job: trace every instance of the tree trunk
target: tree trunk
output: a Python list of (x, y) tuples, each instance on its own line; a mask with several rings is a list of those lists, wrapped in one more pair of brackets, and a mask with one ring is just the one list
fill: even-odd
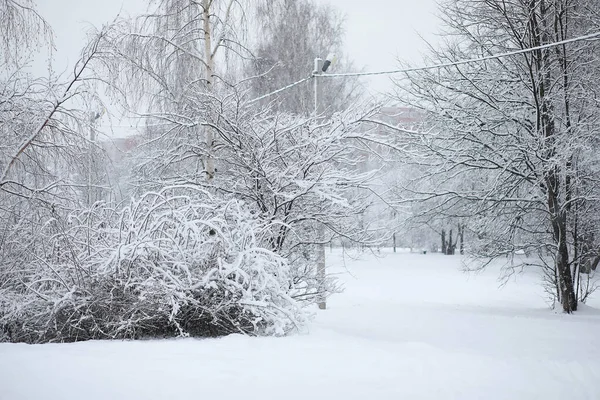
[(459, 224), (458, 229), (459, 231), (458, 236), (459, 234), (460, 246), (460, 254), (463, 255), (464, 255), (464, 231), (465, 227), (464, 224)]
[[(577, 310), (577, 300), (574, 289), (574, 285), (569, 260), (567, 221), (567, 214), (565, 209), (561, 207), (559, 193), (560, 177), (558, 168), (554, 167), (547, 172), (545, 181), (547, 194), (547, 204), (550, 215), (554, 241), (558, 247), (555, 256), (555, 268), (557, 275), (557, 282), (559, 297), (564, 312), (569, 313)], [(547, 112), (542, 118), (546, 132), (546, 137), (552, 138), (554, 134), (554, 122), (547, 117)]]
[(568, 249), (566, 244), (563, 240), (559, 245), (556, 261), (556, 266), (558, 273), (559, 283), (561, 298), (560, 298), (564, 313), (565, 312), (570, 313), (577, 310), (577, 301), (574, 290), (574, 286), (568, 260)]
[[(214, 91), (213, 90), (214, 58), (212, 52), (212, 43), (210, 17), (211, 13), (210, 14), (212, 0), (203, 0), (203, 17), (204, 43), (204, 54), (206, 66), (206, 73), (205, 77), (208, 92)], [(204, 128), (207, 153), (205, 161), (205, 170), (209, 181), (213, 179), (215, 174), (215, 167), (213, 155), (213, 143), (214, 139), (212, 129), (208, 126)]]
[(600, 262), (600, 256), (596, 256), (593, 260), (590, 267), (592, 271), (595, 271), (597, 267)]
[(441, 248), (442, 254), (447, 254), (446, 234), (446, 233), (444, 229), (442, 229), (441, 234)]
[(449, 232), (449, 237), (447, 247), (447, 255), (453, 255), (455, 251), (455, 244), (453, 241), (453, 231), (451, 228)]

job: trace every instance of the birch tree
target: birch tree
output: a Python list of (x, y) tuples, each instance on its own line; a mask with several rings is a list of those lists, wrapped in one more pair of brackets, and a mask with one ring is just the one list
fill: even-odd
[[(211, 112), (205, 104), (196, 102), (198, 93), (202, 93), (205, 99), (217, 94), (229, 75), (238, 68), (237, 62), (249, 54), (244, 42), (245, 6), (237, 0), (203, 0), (199, 2), (183, 0), (162, 0), (150, 3), (150, 12), (132, 20), (123, 20), (112, 27), (103, 53), (108, 67), (102, 73), (108, 73), (117, 85), (111, 85), (113, 89), (118, 87), (119, 95), (126, 89), (128, 103), (125, 111), (142, 118), (160, 115), (167, 119), (169, 115), (187, 116)], [(209, 125), (199, 127), (193, 134), (188, 161), (196, 171), (196, 179), (213, 180), (215, 173), (213, 151), (214, 133)]]

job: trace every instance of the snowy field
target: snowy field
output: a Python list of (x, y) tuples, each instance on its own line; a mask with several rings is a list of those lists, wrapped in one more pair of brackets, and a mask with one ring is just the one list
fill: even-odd
[[(236, 399), (362, 399), (600, 399), (600, 310), (587, 306), (571, 317), (549, 311), (537, 274), (531, 271), (520, 275), (500, 289), (497, 269), (476, 275), (467, 275), (459, 271), (459, 256), (388, 253), (383, 259), (365, 255), (359, 260), (346, 259), (346, 269), (342, 267), (341, 254), (328, 254), (331, 271), (337, 271), (347, 290), (329, 301), (329, 310), (319, 313), (307, 334), (283, 338), (252, 338), (236, 335), (220, 339), (199, 340), (193, 339), (129, 342), (94, 342), (48, 345), (0, 344), (0, 400), (67, 400)], [(591, 299), (590, 306), (600, 305), (597, 300)]]

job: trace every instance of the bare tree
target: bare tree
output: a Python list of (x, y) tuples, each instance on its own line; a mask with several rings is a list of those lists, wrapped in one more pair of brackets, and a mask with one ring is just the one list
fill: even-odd
[[(577, 310), (576, 282), (581, 258), (575, 249), (581, 248), (581, 232), (575, 234), (576, 222), (596, 217), (584, 211), (598, 202), (596, 179), (591, 177), (591, 172), (597, 170), (598, 158), (592, 154), (597, 147), (598, 117), (597, 102), (586, 95), (594, 89), (598, 71), (594, 66), (597, 42), (581, 41), (500, 58), (407, 75), (408, 84), (398, 82), (399, 98), (423, 109), (429, 115), (420, 132), (402, 132), (413, 139), (412, 149), (421, 153), (418, 161), (424, 165), (423, 174), (409, 185), (413, 200), (434, 202), (429, 214), (469, 217), (469, 224), (474, 241), (470, 249), (471, 253), (483, 257), (513, 256), (516, 251), (538, 252), (543, 258), (549, 250), (554, 261), (549, 265), (554, 293), (566, 313)], [(539, 46), (583, 34), (592, 27), (588, 12), (593, 4), (583, 1), (522, 0), (510, 3), (496, 0), (459, 1), (443, 3), (443, 11), (451, 39), (443, 49), (432, 52), (431, 62), (450, 63), (464, 59)]]
[(72, 74), (57, 76), (50, 70), (48, 78), (35, 76), (28, 67), (29, 56), (40, 47), (51, 47), (51, 29), (29, 0), (8, 0), (0, 2), (0, 29), (4, 32), (11, 31), (7, 36), (3, 34), (0, 55), (0, 209), (0, 296), (4, 299), (0, 308), (0, 323), (2, 327), (10, 307), (21, 307), (18, 302), (13, 303), (14, 296), (35, 294), (34, 282), (41, 272), (39, 262), (49, 265), (62, 262), (69, 250), (69, 243), (55, 239), (64, 233), (70, 214), (87, 208), (88, 172), (90, 165), (86, 156), (90, 147), (88, 136), (90, 125), (89, 113), (82, 105), (92, 96), (88, 82), (91, 64), (97, 54), (102, 32), (83, 49), (81, 57), (73, 67)]
[(9, 27), (15, 31), (4, 39), (4, 52), (0, 53), (0, 64), (6, 68), (0, 79), (0, 137), (2, 144), (0, 148), (0, 194), (7, 220), (18, 222), (23, 214), (40, 207), (56, 210), (79, 202), (78, 178), (74, 172), (81, 163), (77, 161), (82, 149), (87, 147), (86, 136), (83, 132), (89, 124), (87, 115), (76, 106), (77, 102), (88, 89), (84, 81), (87, 76), (89, 63), (96, 54), (98, 41), (93, 41), (86, 47), (71, 76), (64, 78), (51, 76), (47, 78), (35, 77), (27, 68), (26, 55), (38, 46), (53, 44), (47, 41), (51, 30), (30, 2), (7, 1), (1, 3), (2, 11), (1, 29)]

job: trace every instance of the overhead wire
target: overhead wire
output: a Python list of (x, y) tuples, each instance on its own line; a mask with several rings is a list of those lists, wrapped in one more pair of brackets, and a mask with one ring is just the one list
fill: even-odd
[(348, 77), (361, 76), (365, 76), (388, 75), (421, 71), (444, 68), (472, 63), (479, 62), (527, 53), (535, 51), (581, 41), (588, 40), (597, 40), (600, 36), (600, 30), (593, 33), (533, 47), (506, 52), (487, 56), (436, 64), (425, 66), (380, 71), (364, 72), (336, 73), (318, 73), (314, 72), (308, 77), (271, 92), (249, 101), (248, 104), (273, 96), (318, 76), (320, 78)]
[(455, 61), (446, 63), (435, 64), (427, 66), (406, 68), (392, 70), (371, 72), (332, 73), (326, 74), (320, 74), (319, 77), (335, 77), (358, 76), (389, 75), (394, 74), (420, 71), (443, 68), (471, 63), (479, 62), (532, 52), (535, 51), (575, 42), (594, 39), (597, 40), (600, 36), (600, 31), (593, 33), (573, 38), (528, 48), (510, 51), (508, 52), (481, 57)]
[(307, 77), (276, 90), (256, 98), (249, 101), (248, 102), (247, 104), (251, 104), (255, 102), (259, 101), (263, 99), (274, 95), (294, 87), (307, 81), (313, 78), (314, 74), (312, 74)]

